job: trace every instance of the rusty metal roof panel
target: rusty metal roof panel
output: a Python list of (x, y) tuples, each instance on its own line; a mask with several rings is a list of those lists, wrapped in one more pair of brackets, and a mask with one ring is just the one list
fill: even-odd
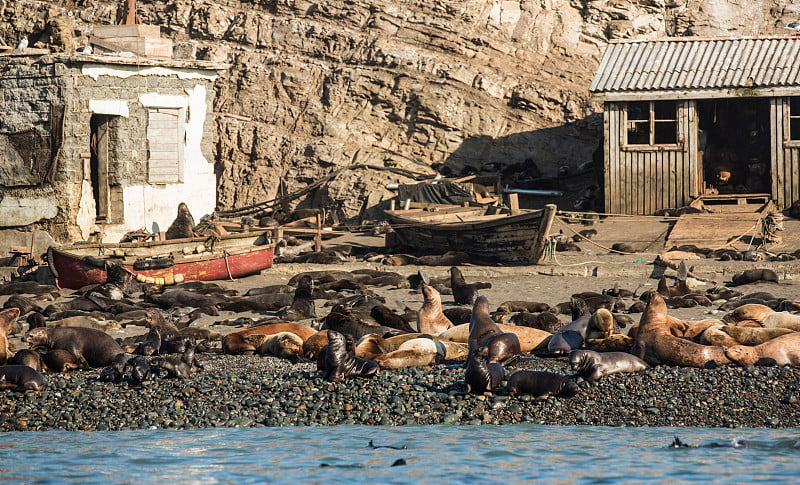
[(744, 87), (772, 87), (796, 85), (800, 82), (800, 37), (691, 38), (671, 38), (647, 41), (612, 41), (608, 46), (590, 88), (590, 92), (609, 92), (678, 89), (726, 89)]

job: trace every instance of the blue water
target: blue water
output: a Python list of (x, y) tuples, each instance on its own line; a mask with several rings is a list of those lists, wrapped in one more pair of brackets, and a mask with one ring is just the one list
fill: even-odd
[[(0, 435), (0, 483), (71, 483), (94, 484), (123, 483), (229, 484), (264, 483), (325, 483), (372, 484), (395, 483), (614, 483), (798, 483), (800, 479), (800, 448), (794, 446), (800, 437), (800, 430), (675, 428), (617, 428), (576, 426), (509, 425), (505, 426), (445, 426), (373, 427), (359, 426), (227, 429), (180, 431), (158, 430), (110, 432), (11, 432)], [(708, 447), (713, 444), (727, 444), (736, 438), (745, 440), (747, 448)], [(677, 449), (668, 447), (676, 435), (684, 442), (698, 447)], [(370, 439), (376, 445), (402, 446), (406, 449), (369, 448)], [(397, 459), (405, 459), (405, 466), (391, 466)]]

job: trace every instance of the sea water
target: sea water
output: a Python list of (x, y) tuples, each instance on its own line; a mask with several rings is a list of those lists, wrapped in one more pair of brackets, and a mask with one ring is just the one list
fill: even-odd
[[(10, 432), (0, 435), (0, 483), (162, 484), (333, 483), (362, 484), (419, 483), (565, 483), (800, 483), (800, 429), (625, 428), (539, 425), (465, 426), (438, 425), (397, 427), (351, 426), (184, 430), (150, 430), (107, 432)], [(671, 448), (676, 436), (690, 448)]]

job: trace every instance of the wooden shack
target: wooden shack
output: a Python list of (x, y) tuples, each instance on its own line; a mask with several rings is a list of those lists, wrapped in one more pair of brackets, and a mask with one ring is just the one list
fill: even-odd
[(611, 213), (634, 214), (652, 214), (658, 210), (686, 206), (699, 196), (712, 194), (763, 195), (770, 198), (779, 209), (785, 209), (800, 197), (800, 37), (761, 36), (732, 38), (669, 38), (645, 41), (613, 41), (608, 45), (590, 89), (592, 96), (604, 103), (603, 155), (605, 211)]

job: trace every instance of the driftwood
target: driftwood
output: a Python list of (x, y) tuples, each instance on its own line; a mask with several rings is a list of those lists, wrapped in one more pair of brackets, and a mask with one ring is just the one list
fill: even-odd
[[(679, 271), (680, 264), (684, 262), (682, 261), (679, 263), (663, 258), (660, 254), (655, 258), (654, 263), (656, 265), (669, 268), (674, 270)], [(718, 284), (716, 281), (700, 277), (696, 275), (690, 271), (686, 270), (686, 276), (693, 278), (696, 280), (712, 284)]]

